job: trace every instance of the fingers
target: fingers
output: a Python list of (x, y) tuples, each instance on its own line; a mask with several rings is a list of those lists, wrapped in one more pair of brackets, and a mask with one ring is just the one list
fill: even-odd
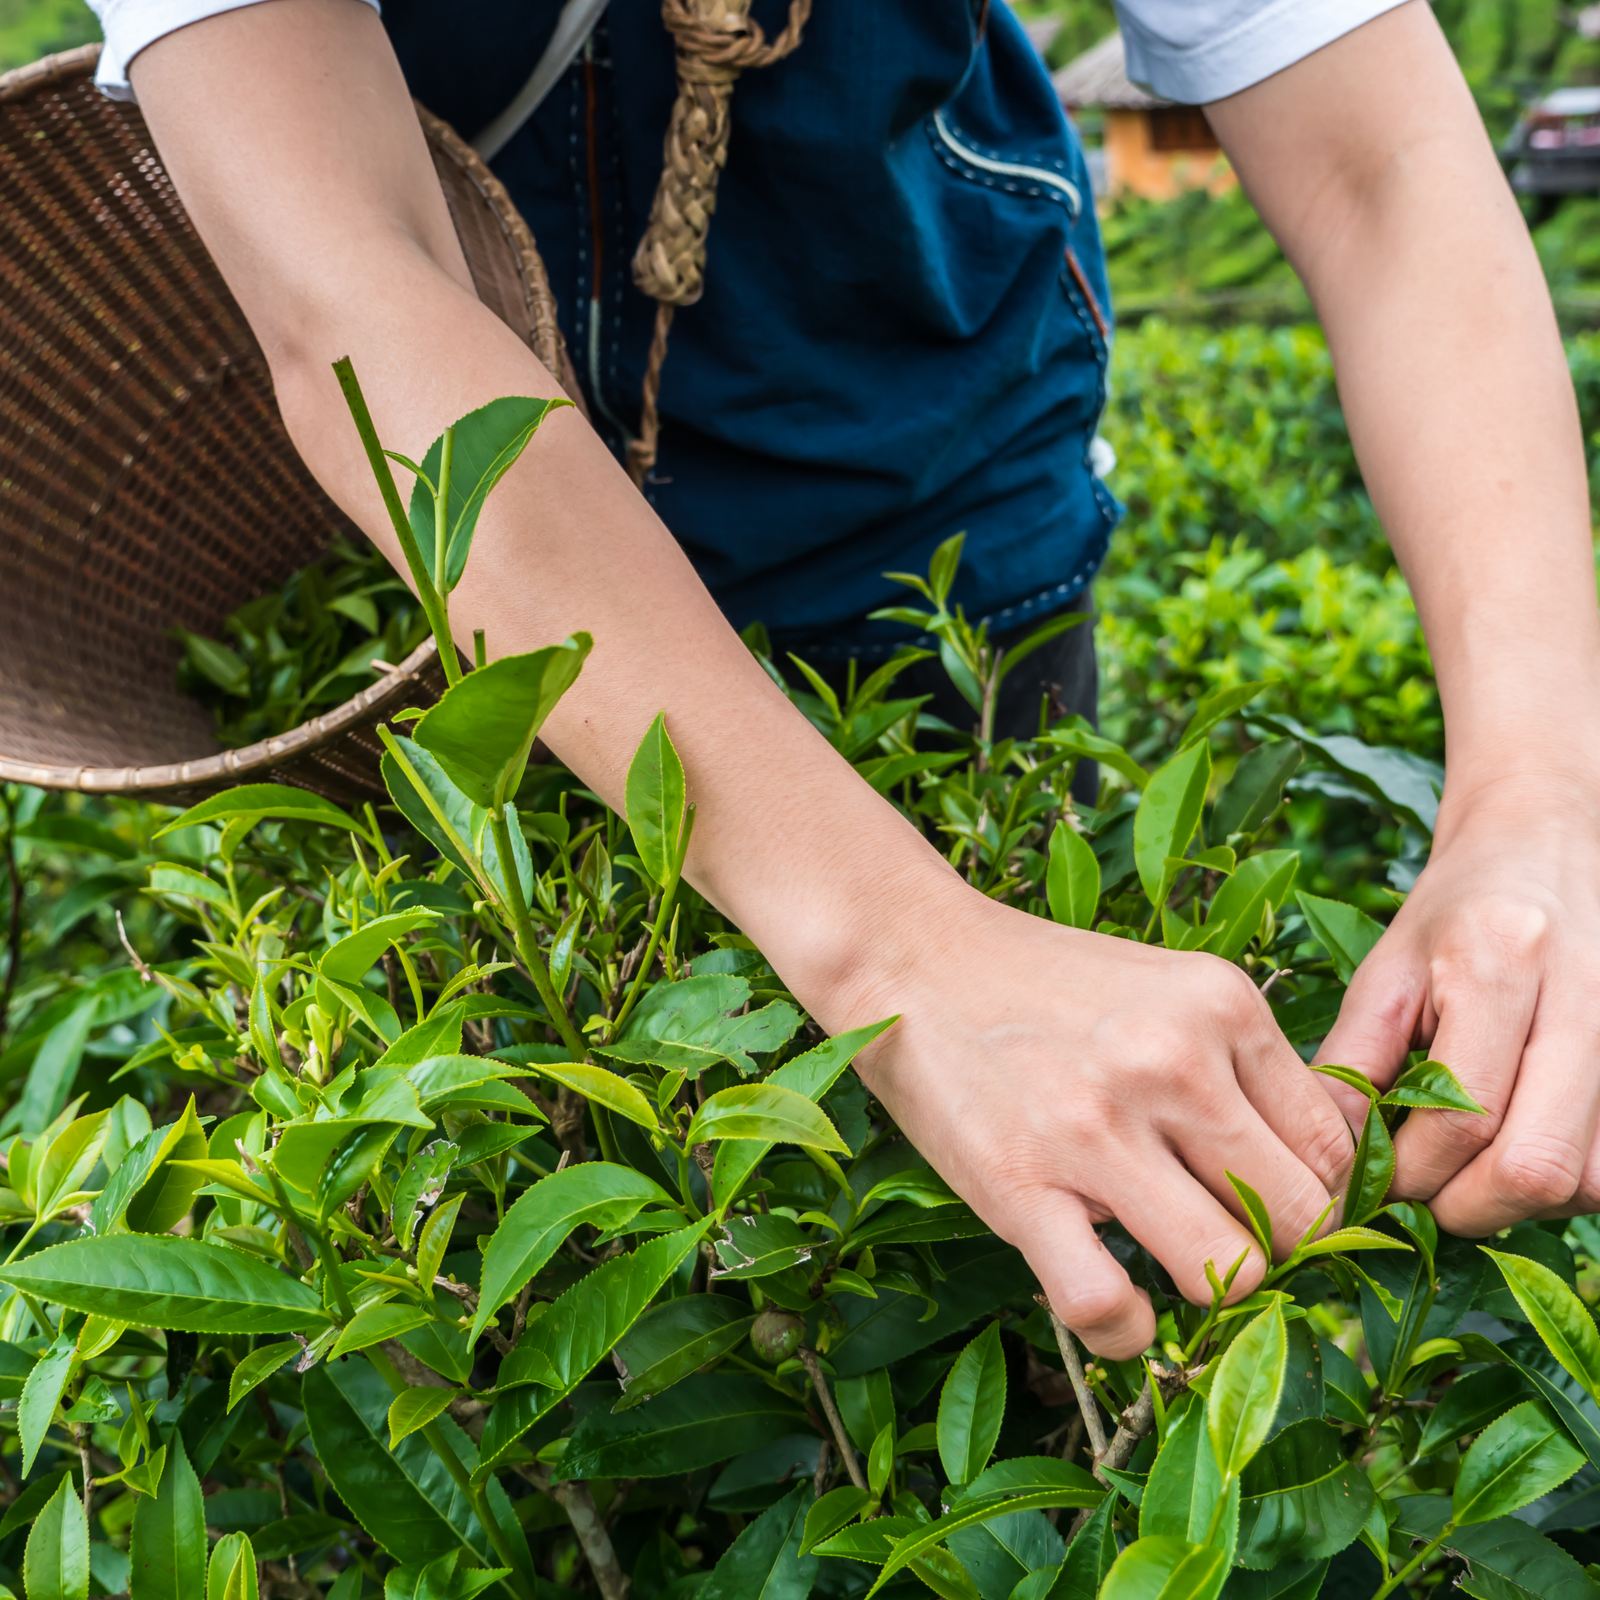
[(1266, 1003), (1253, 989), (1232, 1039), (1235, 1077), (1253, 1114), (1231, 1124), (1221, 1140), (1207, 1139), (1183, 1146), (1187, 1162), (1214, 1192), (1228, 1199), (1224, 1168), (1246, 1179), (1262, 1195), (1280, 1232), (1300, 1237), (1348, 1182), (1355, 1149), (1350, 1127), (1365, 1110), (1366, 1099), (1356, 1090), (1346, 1090), (1359, 1104), (1352, 1119), (1329, 1093), (1334, 1081), (1315, 1076), (1283, 1038)]
[[(1384, 1090), (1402, 1070), (1423, 1018), (1426, 997), (1425, 964), (1420, 954), (1396, 930), (1386, 935), (1355, 974), (1342, 1002), (1337, 1020), (1315, 1056), (1315, 1062), (1344, 1065), (1362, 1073)], [(1327, 1090), (1353, 1128), (1360, 1129), (1370, 1104), (1359, 1090), (1326, 1078)]]
[[(1191, 1129), (1178, 1145), (1189, 1171), (1241, 1221), (1245, 1220), (1243, 1204), (1229, 1182), (1230, 1173), (1246, 1182), (1261, 1196), (1271, 1219), (1274, 1256), (1282, 1260), (1313, 1227), (1332, 1227), (1330, 1203), (1347, 1179), (1352, 1140), (1343, 1118), (1324, 1096), (1326, 1118), (1333, 1124), (1332, 1138), (1340, 1142), (1343, 1172), (1333, 1190), (1273, 1132), (1263, 1119), (1242, 1098), (1230, 1126)], [(1310, 1075), (1297, 1061), (1301, 1074)]]
[(1266, 1264), (1244, 1225), (1164, 1148), (1155, 1147), (1137, 1156), (1138, 1182), (1119, 1189), (1115, 1214), (1130, 1233), (1167, 1268), (1180, 1292), (1194, 1304), (1208, 1304), (1213, 1294), (1205, 1271), (1208, 1260), (1220, 1280), (1242, 1255), (1246, 1255), (1229, 1295), (1230, 1303), (1253, 1291), (1264, 1275)]
[[(1441, 1227), (1460, 1236), (1481, 1237), (1532, 1215), (1577, 1214), (1591, 1209), (1596, 1186), (1588, 1170), (1595, 1164), (1595, 1136), (1600, 1114), (1594, 1087), (1600, 1082), (1600, 1047), (1592, 1008), (1582, 1009), (1571, 1004), (1552, 1006), (1542, 1000), (1519, 1067), (1509, 1109), (1492, 1143), (1442, 1186), (1430, 1204)], [(1410, 1121), (1426, 1121), (1442, 1113), (1414, 1113)]]
[(1155, 1316), (1147, 1294), (1136, 1287), (1096, 1234), (1083, 1203), (1063, 1190), (1045, 1189), (1037, 1202), (1008, 1232), (1037, 1275), (1054, 1312), (1093, 1353), (1115, 1359), (1130, 1359), (1145, 1350), (1155, 1337)]
[(1404, 1198), (1431, 1200), (1482, 1151), (1495, 1141), (1507, 1112), (1534, 1017), (1542, 965), (1515, 935), (1484, 928), (1473, 930), (1466, 940), (1434, 956), (1431, 1001), (1439, 1019), (1430, 1052), (1452, 1071), (1487, 1114), (1433, 1110), (1408, 1118), (1395, 1137), (1396, 1171), (1393, 1193)]

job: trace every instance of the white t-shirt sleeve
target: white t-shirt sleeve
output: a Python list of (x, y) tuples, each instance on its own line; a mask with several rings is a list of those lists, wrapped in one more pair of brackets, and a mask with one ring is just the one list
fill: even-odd
[[(136, 98), (127, 75), (128, 66), (139, 51), (160, 38), (183, 27), (263, 0), (86, 0), (99, 19), (105, 40), (96, 75), (97, 86), (112, 99), (130, 101)], [(380, 0), (364, 0), (378, 10)]]
[(1163, 97), (1184, 104), (1202, 104), (1232, 95), (1288, 67), (1404, 0), (1116, 0), (1124, 38), (1128, 76)]

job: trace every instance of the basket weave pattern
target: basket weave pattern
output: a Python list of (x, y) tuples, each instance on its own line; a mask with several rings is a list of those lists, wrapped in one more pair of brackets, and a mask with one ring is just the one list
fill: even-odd
[[(320, 556), (336, 532), (361, 537), (301, 464), (278, 414), (265, 357), (179, 201), (136, 106), (105, 100), (91, 82), (99, 46), (85, 46), (0, 78), (0, 780), (188, 801), (245, 780), (293, 782), (347, 803), (381, 793), (375, 724), (406, 704), (430, 704), (443, 682), (431, 640), (368, 691), (292, 732), (240, 750), (219, 751), (207, 711), (177, 689), (173, 625), (216, 636), (230, 613)], [(418, 109), (478, 294), (576, 394), (549, 287), (531, 235), (500, 184), (447, 125)]]

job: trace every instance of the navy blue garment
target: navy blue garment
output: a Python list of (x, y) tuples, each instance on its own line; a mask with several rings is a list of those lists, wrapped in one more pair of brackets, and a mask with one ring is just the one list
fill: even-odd
[[(1035, 52), (1006, 6), (974, 0), (818, 0), (799, 49), (773, 66), (744, 73), (734, 89), (731, 146), (710, 231), (705, 296), (674, 319), (660, 397), (662, 442), (647, 494), (736, 628), (760, 619), (778, 644), (821, 658), (883, 654), (908, 631), (865, 615), (906, 595), (883, 571), (922, 571), (939, 541), (965, 529), (967, 550), (954, 598), (1001, 630), (1057, 611), (1081, 592), (1103, 556), (1119, 508), (1090, 470), (1088, 452), (1103, 403), (1109, 299), (1083, 155)], [(655, 0), (614, 0), (589, 46), (493, 164), (536, 235), (595, 422), (620, 454), (636, 421), (655, 304), (632, 285), (630, 266), (662, 168), (662, 143), (675, 93), (674, 48)], [(383, 17), (414, 95), (471, 139), (515, 98), (553, 30), (559, 0), (386, 0)], [(784, 25), (788, 0), (756, 0), (754, 15), (771, 35)]]

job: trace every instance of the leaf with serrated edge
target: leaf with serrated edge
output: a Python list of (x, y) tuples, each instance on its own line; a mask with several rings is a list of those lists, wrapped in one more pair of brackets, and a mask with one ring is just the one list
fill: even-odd
[(1495, 1251), (1485, 1246), (1482, 1251), (1496, 1264), (1522, 1310), (1556, 1360), (1600, 1402), (1600, 1332), (1586, 1306), (1553, 1270), (1529, 1258)]

